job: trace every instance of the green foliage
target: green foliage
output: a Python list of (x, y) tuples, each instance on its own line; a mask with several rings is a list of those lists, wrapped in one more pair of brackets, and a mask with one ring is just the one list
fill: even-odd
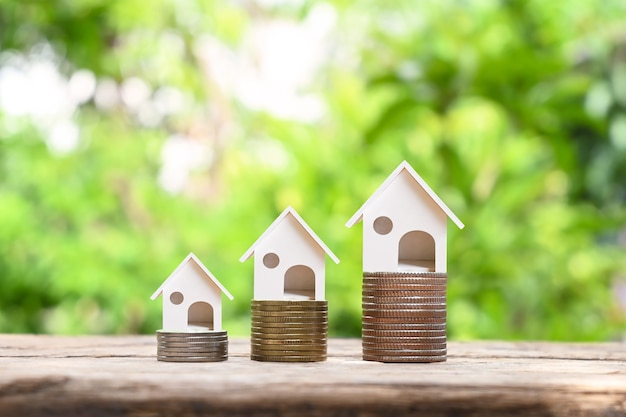
[[(74, 151), (58, 154), (49, 144), (46, 127), (32, 117), (0, 112), (0, 332), (151, 333), (160, 326), (160, 304), (147, 298), (190, 250), (196, 253), (236, 298), (225, 306), (224, 321), (231, 334), (248, 334), (253, 265), (236, 261), (288, 204), (295, 208), (343, 262), (326, 266), (331, 335), (360, 335), (361, 228), (345, 229), (344, 224), (403, 158), (407, 160), (465, 223), (466, 230), (449, 229), (449, 331), (451, 339), (491, 338), (508, 339), (607, 340), (623, 337), (626, 307), (615, 290), (626, 277), (623, 237), (626, 220), (626, 111), (623, 18), (626, 7), (620, 2), (585, 0), (572, 6), (535, 1), (398, 1), (384, 7), (368, 1), (331, 3), (337, 20), (323, 65), (308, 90), (320, 96), (327, 111), (315, 122), (295, 121), (248, 105), (218, 83), (212, 62), (197, 51), (203, 41), (217, 41), (230, 51), (244, 51), (258, 22), (307, 20), (321, 9), (313, 2), (267, 8), (226, 2), (176, 1), (91, 1), (0, 2), (0, 72), (11, 54), (25, 57), (47, 47), (60, 73), (69, 75), (82, 68), (119, 83), (138, 77), (152, 89), (173, 88), (183, 96), (181, 109), (146, 125), (127, 103), (102, 108), (93, 100), (79, 106), (71, 119), (80, 127), (80, 144)], [(183, 194), (166, 193), (157, 181), (164, 165), (162, 153), (174, 134), (184, 134), (207, 148), (212, 158), (192, 169)]]

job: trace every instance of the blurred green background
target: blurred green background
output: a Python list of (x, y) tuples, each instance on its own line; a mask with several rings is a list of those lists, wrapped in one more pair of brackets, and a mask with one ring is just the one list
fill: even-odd
[(583, 0), (572, 2), (469, 0), (326, 1), (290, 0), (48, 0), (0, 0), (0, 332), (82, 333), (152, 333), (161, 326), (161, 303), (148, 297), (191, 250), (236, 297), (225, 304), (224, 325), (233, 336), (249, 334), (249, 303), (252, 296), (252, 261), (241, 265), (237, 260), (287, 205), (292, 205), (341, 260), (339, 265), (326, 261), (331, 336), (360, 336), (361, 226), (345, 229), (344, 223), (402, 160), (406, 159), (466, 224), (464, 231), (449, 225), (449, 339), (620, 340), (626, 333), (626, 7), (625, 1)]

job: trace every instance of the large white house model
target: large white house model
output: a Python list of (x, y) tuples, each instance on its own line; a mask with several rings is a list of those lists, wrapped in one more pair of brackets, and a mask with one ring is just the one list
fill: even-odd
[(461, 229), (465, 226), (407, 162), (403, 161), (352, 217), (345, 225), (350, 227), (363, 220), (363, 272), (446, 272), (447, 219), (448, 217)]
[(163, 331), (180, 331), (209, 330), (222, 331), (222, 292), (232, 301), (233, 297), (193, 253), (190, 253), (154, 293), (151, 297), (152, 301), (163, 294)]
[(239, 261), (243, 262), (254, 255), (254, 300), (324, 300), (325, 294), (325, 255), (327, 254), (336, 264), (340, 261), (303, 220), (292, 207), (287, 207), (269, 227), (245, 253)]

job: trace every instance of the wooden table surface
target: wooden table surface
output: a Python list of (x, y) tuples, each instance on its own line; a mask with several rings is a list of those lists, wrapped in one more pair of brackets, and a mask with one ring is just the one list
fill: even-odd
[(154, 336), (94, 336), (72, 337), (21, 335), (0, 335), (0, 416), (193, 416), (208, 415), (227, 416), (402, 416), (409, 415), (432, 416), (626, 416), (626, 343), (583, 344), (483, 342), (449, 342), (447, 362), (428, 364), (388, 364), (362, 361), (360, 339), (330, 339), (327, 362), (302, 364), (253, 362), (249, 358), (249, 340), (240, 338), (230, 339), (230, 360), (218, 363), (165, 363), (156, 361), (156, 340)]

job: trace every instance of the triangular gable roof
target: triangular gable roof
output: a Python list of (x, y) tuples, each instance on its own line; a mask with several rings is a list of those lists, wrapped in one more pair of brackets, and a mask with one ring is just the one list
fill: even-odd
[(217, 279), (192, 252), (177, 266), (177, 267), (155, 292), (151, 297), (152, 300), (156, 299), (161, 293), (166, 284), (175, 277), (188, 261), (193, 261), (220, 289), (231, 301), (233, 297), (230, 293)]
[(368, 205), (379, 197), (389, 186), (403, 170), (406, 170), (411, 176), (431, 198), (446, 214), (460, 229), (464, 229), (464, 225), (460, 220), (437, 195), (407, 162), (408, 161), (403, 161), (387, 178), (379, 188), (365, 202), (346, 224), (347, 227), (351, 227), (362, 219), (363, 213)]
[(291, 206), (288, 206), (266, 230), (240, 258), (240, 262), (243, 262), (252, 256), (257, 245), (277, 227), (288, 215), (292, 215), (295, 219), (324, 251), (335, 263), (339, 263), (339, 260), (336, 256), (323, 242), (313, 231)]

